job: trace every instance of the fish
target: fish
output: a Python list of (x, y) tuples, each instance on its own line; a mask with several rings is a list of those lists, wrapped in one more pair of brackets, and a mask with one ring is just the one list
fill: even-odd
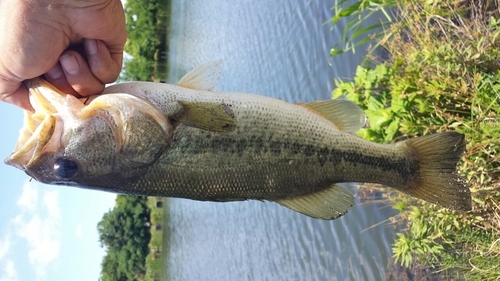
[(416, 198), (453, 210), (471, 211), (471, 196), (467, 181), (458, 175), (457, 164), (466, 148), (465, 136), (456, 132), (445, 132), (421, 136), (390, 144), (377, 144), (358, 137), (354, 133), (366, 124), (365, 114), (355, 103), (344, 99), (325, 100), (294, 104), (275, 98), (246, 93), (215, 91), (222, 72), (222, 61), (214, 61), (202, 65), (189, 72), (175, 84), (147, 82), (125, 82), (106, 87), (103, 93), (86, 98), (79, 98), (62, 92), (43, 79), (37, 78), (26, 81), (34, 112), (25, 111), (25, 120), (13, 152), (5, 161), (41, 183), (70, 186), (125, 194), (185, 198), (195, 200), (221, 202), (251, 200), (271, 201), (316, 219), (332, 220), (344, 215), (354, 204), (354, 197), (351, 191), (339, 184), (351, 182), (375, 183), (391, 187)]

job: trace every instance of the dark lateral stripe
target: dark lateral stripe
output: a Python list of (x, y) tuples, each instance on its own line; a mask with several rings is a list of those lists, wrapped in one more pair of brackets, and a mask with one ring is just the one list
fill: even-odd
[(334, 166), (342, 164), (343, 161), (353, 166), (362, 165), (375, 168), (384, 171), (390, 171), (399, 174), (404, 181), (417, 172), (419, 167), (417, 159), (407, 159), (401, 158), (395, 159), (366, 155), (354, 150), (349, 151), (317, 147), (309, 144), (303, 144), (286, 140), (278, 140), (272, 136), (268, 137), (260, 137), (254, 136), (248, 139), (237, 139), (230, 137), (219, 135), (213, 135), (207, 132), (208, 136), (192, 138), (190, 142), (180, 142), (174, 138), (170, 149), (176, 149), (183, 154), (197, 154), (205, 152), (209, 149), (216, 153), (228, 153), (242, 155), (246, 151), (256, 154), (271, 153), (276, 155), (280, 155), (284, 153), (292, 155), (302, 154), (308, 157), (316, 156), (319, 163), (323, 167), (328, 160)]
[(352, 163), (354, 166), (358, 164), (364, 165), (382, 170), (383, 172), (389, 171), (398, 173), (402, 179), (406, 180), (410, 176), (414, 175), (419, 169), (418, 161), (410, 159), (405, 159), (401, 158), (393, 159), (384, 157), (380, 157), (362, 154), (355, 151), (342, 151), (331, 149), (329, 152), (329, 161), (334, 165), (340, 165), (342, 160), (349, 163)]

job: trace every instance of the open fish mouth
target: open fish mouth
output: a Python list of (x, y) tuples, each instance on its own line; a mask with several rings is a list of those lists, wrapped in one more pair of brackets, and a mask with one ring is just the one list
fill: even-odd
[(31, 165), (41, 154), (49, 149), (53, 149), (60, 145), (52, 136), (61, 136), (63, 128), (63, 117), (68, 114), (72, 115), (76, 112), (84, 107), (83, 102), (71, 95), (64, 94), (48, 82), (40, 78), (34, 78), (25, 82), (30, 92), (30, 102), (35, 110), (34, 112), (24, 111), (24, 123), (19, 133), (19, 137), (13, 152), (5, 161), (5, 163), (26, 171)]
[(171, 126), (164, 115), (158, 110), (154, 108), (150, 102), (132, 95), (121, 93), (114, 93), (110, 95), (96, 95), (79, 99), (72, 95), (63, 93), (48, 82), (40, 78), (34, 78), (25, 82), (30, 92), (30, 100), (35, 112), (25, 111), (24, 124), (20, 131), (18, 140), (13, 153), (4, 162), (27, 172), (42, 154), (62, 151), (70, 141), (71, 130), (84, 120), (90, 117), (98, 117), (106, 122), (115, 139), (117, 152), (122, 149), (126, 141), (126, 135), (124, 123), (126, 118), (125, 113), (135, 111), (146, 112), (165, 131), (170, 130)]

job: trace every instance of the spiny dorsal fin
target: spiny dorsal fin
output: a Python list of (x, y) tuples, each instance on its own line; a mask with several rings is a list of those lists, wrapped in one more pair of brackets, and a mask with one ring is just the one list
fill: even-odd
[(366, 121), (366, 117), (363, 111), (352, 101), (346, 100), (334, 99), (336, 100), (314, 101), (303, 105), (321, 115), (333, 123), (342, 131), (351, 133), (355, 132), (364, 126)]
[(209, 131), (218, 132), (227, 132), (234, 131), (237, 123), (237, 119), (230, 106), (226, 104), (205, 102), (195, 102), (179, 101), (178, 103), (181, 107), (176, 113), (168, 117), (180, 122), (188, 124), (194, 127)]
[(216, 87), (220, 79), (222, 67), (222, 60), (217, 60), (215, 61), (209, 62), (199, 66), (189, 72), (180, 79), (177, 83), (177, 85), (187, 88), (198, 90), (212, 91), (216, 91)]
[(345, 188), (335, 184), (326, 189), (315, 193), (294, 198), (277, 200), (276, 202), (286, 207), (316, 219), (333, 220), (345, 214), (349, 208), (354, 205), (354, 197), (350, 191)]

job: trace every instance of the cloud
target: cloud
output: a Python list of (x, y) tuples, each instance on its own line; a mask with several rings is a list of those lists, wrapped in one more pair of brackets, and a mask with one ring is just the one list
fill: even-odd
[(17, 273), (15, 270), (14, 263), (11, 261), (7, 261), (7, 262), (5, 265), (4, 271), (1, 277), (0, 276), (0, 281), (17, 281)]
[(58, 201), (58, 192), (56, 191), (51, 191), (53, 192), (48, 192), (44, 195), (43, 200), (48, 210), (48, 216), (55, 219), (60, 220), (60, 211)]
[(59, 197), (57, 191), (45, 192), (41, 203), (38, 194), (38, 185), (34, 182), (26, 182), (20, 199), (18, 200), (18, 204), (21, 209), (21, 214), (14, 218), (13, 222), (17, 233), (20, 237), (25, 238), (28, 244), (28, 255), (30, 263), (33, 267), (38, 279), (45, 279), (48, 267), (56, 261), (60, 253), (61, 241), (61, 217), (59, 205)]
[(10, 248), (10, 237), (6, 235), (1, 241), (0, 239), (0, 261), (6, 256)]
[(35, 185), (30, 182), (31, 181), (26, 181), (23, 186), (23, 190), (20, 198), (17, 202), (20, 208), (26, 211), (32, 211), (35, 209), (38, 199), (38, 190)]
[(80, 222), (76, 227), (76, 236), (77, 238), (81, 238), (82, 236), (82, 226)]

